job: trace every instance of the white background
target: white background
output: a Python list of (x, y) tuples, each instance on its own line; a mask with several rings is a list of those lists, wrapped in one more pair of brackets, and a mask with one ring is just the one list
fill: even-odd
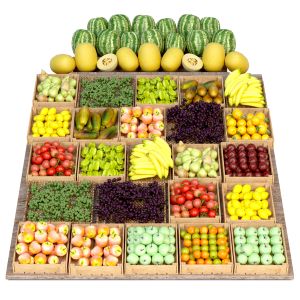
[[(7, 291), (22, 299), (37, 298), (43, 299), (58, 298), (108, 297), (116, 300), (118, 296), (127, 299), (168, 299), (187, 299), (205, 297), (209, 299), (247, 299), (273, 297), (270, 299), (280, 299), (299, 289), (298, 273), (300, 260), (299, 213), (299, 114), (300, 110), (299, 85), (299, 18), (296, 6), (297, 1), (235, 1), (231, 0), (197, 1), (138, 0), (78, 1), (17, 1), (0, 1), (0, 125), (1, 131), (0, 179), (1, 187), (0, 206), (1, 242), (0, 246), (1, 298)], [(220, 20), (222, 28), (233, 29), (237, 40), (237, 50), (245, 54), (250, 62), (250, 72), (263, 74), (275, 136), (275, 149), (290, 243), (296, 278), (294, 281), (277, 282), (273, 281), (184, 281), (158, 281), (154, 282), (138, 281), (78, 281), (48, 282), (8, 281), (4, 279), (7, 259), (25, 150), (27, 127), (30, 112), (35, 76), (42, 68), (49, 72), (49, 61), (52, 56), (59, 53), (71, 53), (71, 35), (77, 28), (85, 28), (89, 18), (100, 16), (108, 18), (114, 13), (124, 13), (132, 19), (136, 14), (150, 14), (157, 20), (163, 17), (171, 17), (177, 20), (182, 13), (192, 13), (199, 16), (215, 16)]]

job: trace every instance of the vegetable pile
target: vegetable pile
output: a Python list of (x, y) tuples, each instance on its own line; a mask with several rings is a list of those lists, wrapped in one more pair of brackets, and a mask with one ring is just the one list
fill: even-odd
[(15, 250), (18, 255), (18, 262), (21, 264), (57, 264), (61, 263), (62, 259), (66, 256), (67, 252), (68, 235), (69, 227), (67, 224), (63, 224), (55, 225), (50, 223), (42, 222), (32, 223), (34, 222), (27, 221), (21, 226), (20, 231), (18, 235), (18, 243), (16, 246)]
[(187, 106), (183, 105), (177, 106), (167, 109), (167, 123), (174, 127), (169, 131), (167, 138), (169, 141), (178, 143), (180, 141), (198, 143), (221, 143), (224, 139), (224, 133), (223, 110), (217, 103), (207, 103), (200, 101), (202, 102), (193, 103)]
[(35, 222), (40, 220), (51, 221), (61, 221), (84, 222), (91, 222), (91, 212), (93, 197), (92, 199), (91, 187), (91, 183), (87, 182), (79, 183), (78, 184), (70, 182), (60, 183), (62, 182), (50, 182), (52, 183), (38, 184), (34, 183), (30, 185), (29, 192), (29, 199), (27, 215), (27, 219)]
[(105, 225), (98, 225), (100, 226), (92, 225), (83, 226), (79, 225), (72, 225), (72, 234), (71, 245), (73, 246), (70, 250), (70, 256), (73, 261), (77, 261), (77, 266), (116, 266), (119, 262), (121, 263), (122, 248), (121, 245), (122, 241), (120, 228), (116, 227), (109, 227)]
[(80, 106), (97, 107), (113, 107), (132, 106), (134, 99), (133, 78), (114, 78), (101, 77), (93, 80), (88, 80), (82, 79), (80, 82), (81, 86), (80, 101)]
[(121, 182), (117, 179), (113, 179), (101, 184), (97, 185), (95, 189), (94, 206), (94, 210), (93, 215), (95, 220), (99, 222), (114, 223), (120, 223), (135, 222), (146, 223), (151, 222), (160, 223), (165, 221), (165, 213), (166, 205), (163, 187), (156, 182), (142, 185), (131, 182)]
[(204, 217), (214, 218), (219, 214), (218, 210), (218, 203), (217, 188), (216, 184), (212, 183), (206, 184), (201, 184), (196, 178), (190, 181), (186, 180), (179, 182), (172, 183), (170, 186), (170, 201), (172, 216), (177, 217), (175, 218)]
[(164, 76), (162, 80), (160, 77), (152, 78), (138, 78), (137, 83), (137, 102), (144, 104), (169, 104), (176, 103), (178, 98), (176, 81), (170, 78), (170, 76)]
[(218, 176), (219, 165), (218, 160), (218, 152), (210, 147), (206, 147), (203, 151), (196, 148), (190, 147), (186, 148), (188, 147), (180, 141), (179, 144), (174, 148), (177, 154), (175, 160), (175, 173), (178, 177), (183, 178), (193, 178), (195, 177), (204, 178), (208, 177), (215, 178)]
[(119, 144), (120, 145), (106, 145), (102, 143), (97, 146), (95, 143), (89, 143), (88, 145), (83, 147), (81, 151), (81, 156), (83, 159), (80, 163), (80, 175), (85, 176), (116, 176), (124, 174), (125, 156), (124, 146)]
[(58, 142), (46, 142), (39, 145), (34, 145), (33, 148), (31, 160), (31, 166), (30, 168), (32, 176), (71, 176), (74, 172), (76, 159), (75, 146), (71, 144), (67, 146), (62, 145)]

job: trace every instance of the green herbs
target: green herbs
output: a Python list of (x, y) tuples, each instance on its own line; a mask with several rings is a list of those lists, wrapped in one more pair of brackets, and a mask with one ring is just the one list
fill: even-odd
[(77, 184), (72, 182), (64, 183), (66, 182), (50, 182), (52, 183), (40, 184), (32, 183), (29, 191), (29, 200), (27, 216), (27, 220), (36, 221), (63, 221), (86, 222), (91, 222), (91, 213), (93, 197), (91, 190), (92, 188), (91, 183), (85, 182)]
[(176, 103), (178, 98), (177, 91), (177, 86), (175, 80), (171, 79), (170, 80), (170, 76), (164, 76), (163, 80), (159, 77), (153, 78), (138, 78), (137, 87), (137, 102), (144, 104), (169, 104)]
[(113, 107), (132, 106), (134, 99), (133, 78), (114, 78), (101, 77), (94, 80), (88, 80), (84, 79), (80, 81), (81, 87), (80, 102), (80, 106), (97, 107)]
[(95, 143), (89, 143), (88, 146), (83, 147), (81, 151), (81, 157), (85, 159), (83, 159), (80, 164), (80, 174), (90, 176), (116, 176), (124, 174), (124, 163), (125, 157), (124, 146), (120, 144), (118, 145), (106, 145), (102, 143), (97, 147)]

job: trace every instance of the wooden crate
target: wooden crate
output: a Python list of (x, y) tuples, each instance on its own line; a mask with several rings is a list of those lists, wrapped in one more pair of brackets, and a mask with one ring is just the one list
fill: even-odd
[[(180, 182), (184, 179), (173, 179), (175, 180), (170, 180), (168, 186), (168, 199), (169, 215), (169, 219), (171, 223), (181, 223), (185, 224), (190, 223), (197, 224), (220, 223), (221, 221), (221, 210), (222, 212), (221, 206), (220, 199), (220, 185), (218, 181), (216, 180), (211, 180), (212, 183), (216, 184), (217, 190), (216, 192), (218, 205), (218, 213), (219, 213), (215, 218), (203, 217), (196, 217), (186, 218), (180, 217), (182, 218), (177, 218), (171, 215), (170, 191), (170, 189), (171, 183)], [(205, 185), (209, 182), (205, 181), (202, 181), (201, 177), (199, 180), (200, 184), (205, 184)], [(193, 179), (187, 179), (191, 181)]]
[(102, 142), (106, 145), (123, 145), (124, 147), (124, 156), (125, 154), (124, 163), (124, 172), (122, 175), (114, 176), (87, 176), (81, 175), (80, 166), (80, 164), (83, 159), (81, 156), (81, 152), (84, 146), (87, 146), (89, 143), (94, 142), (97, 146), (102, 143), (98, 140), (90, 140), (87, 142), (81, 142), (79, 143), (80, 147), (78, 153), (78, 158), (77, 163), (78, 161), (77, 170), (77, 179), (79, 182), (84, 181), (90, 181), (96, 183), (102, 183), (110, 179), (117, 178), (121, 178), (123, 182), (124, 181), (126, 176), (126, 158), (127, 160), (126, 151), (126, 144), (121, 142), (108, 141)]
[(223, 100), (221, 106), (223, 107), (225, 106), (224, 91), (224, 83), (223, 76), (219, 75), (214, 75), (200, 74), (196, 76), (180, 76), (179, 79), (180, 98), (180, 104), (183, 104), (184, 96), (184, 94), (182, 90), (181, 89), (182, 84), (186, 81), (194, 80), (198, 81), (198, 84), (202, 84), (207, 82), (209, 81), (213, 81), (217, 80), (221, 82), (221, 91)]
[(37, 143), (35, 142), (30, 145), (30, 149), (28, 162), (26, 176), (26, 181), (29, 182), (36, 182), (65, 181), (76, 181), (77, 167), (78, 154), (79, 148), (79, 144), (72, 142), (61, 142), (61, 145), (65, 146), (74, 145), (75, 145), (75, 153), (73, 153), (75, 161), (74, 170), (73, 174), (70, 176), (35, 176), (31, 175), (30, 166), (31, 168), (31, 159), (34, 145), (40, 145), (44, 144), (40, 142)]
[[(191, 147), (202, 151), (206, 148), (209, 147), (211, 147), (211, 149), (216, 150), (218, 153), (218, 162), (219, 166), (218, 175), (216, 178), (209, 178), (211, 177), (203, 178), (199, 178), (197, 179), (201, 179), (202, 182), (206, 182), (208, 183), (212, 181), (212, 180), (216, 180), (219, 182), (221, 182), (222, 181), (221, 162), (219, 145), (217, 144), (184, 144), (186, 147), (187, 148)], [(174, 163), (173, 174), (173, 179), (180, 179), (184, 180), (185, 179), (190, 179), (188, 178), (180, 178), (176, 175), (175, 170), (175, 160), (177, 155), (176, 148), (179, 145), (177, 144), (173, 144), (172, 147), (172, 155)]]
[[(20, 264), (18, 261), (18, 256), (14, 250), (14, 252), (12, 266), (13, 273), (24, 274), (36, 274), (36, 275), (40, 274), (45, 275), (49, 274), (53, 275), (58, 274), (67, 274), (68, 272), (68, 261), (70, 241), (71, 223), (67, 222), (62, 222), (67, 225), (68, 225), (69, 229), (68, 236), (68, 242), (66, 246), (67, 246), (68, 250), (66, 256), (62, 258), (60, 258), (61, 262), (60, 264)], [(21, 226), (25, 223), (20, 221), (18, 225), (18, 229), (17, 233), (19, 233)], [(61, 222), (51, 222), (52, 224), (57, 225), (63, 223)], [(17, 234), (15, 240), (15, 248), (18, 242), (17, 239), (18, 234)]]
[[(88, 142), (92, 140), (90, 139), (76, 139), (74, 134), (78, 132), (76, 128), (75, 121), (75, 116), (80, 110), (80, 108), (75, 108), (73, 111), (73, 117), (72, 115), (73, 125), (73, 131), (72, 140), (75, 141), (84, 142)], [(118, 123), (119, 125), (120, 112), (118, 108), (118, 116), (116, 121), (115, 126), (117, 126), (117, 134), (114, 138), (110, 139), (93, 139), (95, 140), (105, 142), (103, 141), (108, 142), (112, 141), (116, 142), (119, 141), (119, 128)], [(102, 115), (106, 108), (89, 108), (90, 112), (102, 113), (100, 114)]]
[[(76, 265), (75, 261), (72, 259), (70, 255), (69, 256), (69, 271), (71, 276), (91, 276), (95, 277), (110, 276), (115, 277), (113, 276), (118, 276), (123, 274), (123, 265), (124, 255), (126, 254), (124, 245), (124, 225), (122, 224), (106, 224), (109, 228), (113, 227), (117, 227), (121, 230), (122, 248), (122, 254), (119, 259), (119, 263), (115, 266), (80, 266)], [(77, 225), (86, 226), (90, 225), (94, 225), (98, 226), (104, 224), (97, 224), (93, 223), (89, 224), (85, 223), (83, 224), (79, 223), (75, 224), (73, 222), (72, 226)], [(70, 251), (72, 247), (70, 243)], [(91, 250), (93, 247), (92, 245)]]
[[(269, 127), (270, 133), (271, 131), (270, 137), (267, 141), (272, 145), (273, 145), (274, 141), (272, 124), (270, 114), (270, 112), (268, 108), (246, 108), (242, 107), (244, 108), (239, 108), (245, 115), (249, 113), (255, 114), (255, 113), (259, 112), (263, 112), (265, 115), (269, 120)], [(234, 109), (235, 108), (225, 108), (224, 111), (224, 119), (225, 129), (226, 141), (230, 142), (234, 141), (228, 134), (227, 130), (226, 121), (226, 116), (230, 114), (231, 114)]]
[[(161, 103), (150, 104), (142, 103), (138, 102), (137, 98), (138, 80), (140, 78), (152, 79), (158, 77), (160, 77), (162, 80), (165, 75), (150, 75), (146, 74), (144, 75), (136, 75), (135, 78), (135, 84), (136, 88), (135, 97), (135, 106), (145, 105), (150, 106), (159, 106), (164, 107), (166, 108), (175, 106), (179, 104), (180, 102), (180, 93), (179, 80), (178, 76), (170, 75), (170, 78), (174, 80), (175, 80), (177, 87), (177, 101), (171, 104), (159, 104)], [(167, 73), (166, 75), (168, 75)]]
[[(195, 275), (199, 274), (204, 275), (211, 275), (209, 274), (218, 275), (228, 275), (233, 273), (233, 259), (232, 255), (233, 251), (232, 242), (232, 238), (230, 232), (230, 225), (225, 223), (219, 223), (217, 224), (213, 224), (216, 226), (220, 226), (225, 227), (228, 231), (228, 236), (229, 244), (231, 255), (231, 262), (228, 264), (221, 264), (217, 265), (211, 264), (212, 265), (207, 264), (199, 265), (201, 264), (191, 265), (186, 264), (188, 263), (182, 262), (180, 258), (179, 260), (180, 272), (180, 274), (188, 275), (189, 274)], [(193, 225), (191, 224), (178, 224), (178, 232), (179, 256), (177, 257), (181, 258), (181, 250), (182, 244), (180, 236), (180, 230), (182, 229), (186, 229), (187, 227)], [(202, 225), (200, 224), (196, 224), (196, 226)]]
[(231, 224), (231, 238), (234, 242), (234, 228), (239, 227), (247, 228), (251, 226), (257, 228), (263, 226), (270, 228), (276, 226), (280, 227), (282, 235), (283, 244), (284, 250), (284, 255), (286, 259), (285, 263), (281, 265), (242, 265), (238, 263), (235, 251), (235, 246), (233, 241), (233, 252), (234, 270), (234, 274), (239, 275), (284, 275), (288, 273), (289, 265), (289, 259), (287, 254), (286, 241), (284, 234), (283, 225), (278, 223), (270, 224), (262, 224), (259, 222), (253, 222), (245, 224)]
[(58, 106), (60, 107), (56, 107), (57, 113), (59, 113), (65, 110), (66, 110), (70, 111), (71, 115), (71, 119), (69, 122), (70, 126), (69, 127), (70, 134), (64, 137), (33, 137), (32, 132), (33, 117), (38, 114), (41, 110), (43, 108), (39, 107), (33, 107), (31, 113), (28, 129), (27, 134), (27, 140), (29, 144), (34, 142), (38, 142), (55, 141), (55, 140), (67, 142), (71, 141), (73, 134), (73, 126), (74, 122), (73, 115), (73, 109), (68, 107), (62, 106)]
[(176, 241), (175, 245), (176, 251), (174, 255), (175, 257), (175, 262), (171, 265), (131, 265), (126, 261), (127, 257), (126, 255), (126, 258), (124, 258), (124, 262), (125, 274), (134, 276), (135, 275), (174, 275), (178, 274), (178, 255), (177, 248), (178, 250), (177, 230), (177, 226), (174, 224), (170, 224), (160, 223), (162, 224), (155, 223), (151, 223), (147, 224), (143, 223), (135, 224), (127, 224), (129, 223), (125, 224), (125, 237), (124, 241), (125, 247), (125, 253), (127, 254), (127, 233), (128, 227), (141, 226), (143, 227), (148, 226), (153, 226), (157, 227), (164, 226), (170, 226), (174, 228), (175, 230), (175, 237)]
[[(142, 142), (145, 139), (149, 139), (147, 138), (137, 138), (133, 139), (125, 137), (121, 132), (121, 111), (120, 113), (118, 129), (119, 127), (119, 138), (120, 140), (128, 145), (130, 144), (135, 145)], [(160, 108), (162, 111), (164, 118), (164, 120), (163, 121), (165, 126), (163, 132), (162, 130), (162, 134), (161, 138), (166, 139), (167, 122), (166, 115), (166, 109), (164, 106), (158, 105), (156, 106), (152, 105), (152, 106), (142, 104), (144, 105), (139, 105), (142, 109), (147, 107), (156, 108)], [(127, 108), (131, 108), (129, 107), (124, 107)]]
[[(271, 148), (272, 148), (268, 141), (254, 141), (256, 140), (247, 141), (237, 140), (239, 141), (226, 142), (222, 142), (220, 151), (221, 155), (223, 179), (223, 182), (230, 183), (238, 183), (243, 184), (251, 182), (255, 182), (262, 183), (269, 182), (270, 184), (274, 183), (274, 170), (272, 161), (271, 156)], [(268, 152), (270, 164), (271, 172), (272, 174), (266, 177), (232, 177), (225, 174), (224, 156), (223, 151), (225, 147), (230, 144), (233, 144), (237, 146), (237, 145), (242, 144), (248, 145), (249, 144), (253, 144), (257, 147), (259, 146), (263, 146), (268, 148)]]
[[(263, 224), (267, 223), (274, 224), (276, 221), (276, 215), (272, 191), (272, 186), (269, 182), (261, 183), (251, 182), (252, 189), (254, 189), (260, 186), (261, 186), (265, 187), (267, 192), (269, 192), (269, 199), (268, 197), (269, 208), (272, 212), (272, 216), (267, 220), (260, 220), (254, 221), (259, 223), (259, 224)], [(223, 211), (224, 221), (227, 223), (232, 223), (237, 224), (242, 223), (250, 223), (250, 225), (253, 221), (251, 220), (237, 220), (235, 221), (230, 219), (230, 217), (227, 211), (227, 207), (226, 206), (227, 202), (226, 197), (227, 192), (231, 191), (235, 184), (233, 183), (222, 183), (222, 193)]]

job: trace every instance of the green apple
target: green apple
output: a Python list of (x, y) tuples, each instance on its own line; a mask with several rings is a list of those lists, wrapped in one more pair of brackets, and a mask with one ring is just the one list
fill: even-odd
[(180, 230), (180, 237), (183, 238), (184, 238), (184, 237), (187, 232), (184, 230)]
[[(150, 245), (149, 243), (146, 247), (146, 251), (148, 255), (152, 256), (158, 252), (158, 248), (156, 244), (152, 243)], [(190, 253), (189, 252), (188, 248), (186, 248), (188, 252), (186, 253)]]
[[(217, 251), (218, 249), (217, 245), (209, 245), (209, 251)], [(221, 250), (220, 248), (219, 250)]]
[(174, 227), (170, 226), (168, 227), (169, 231), (169, 235), (171, 236), (175, 236), (176, 232)]
[(147, 225), (146, 230), (147, 233), (152, 235), (158, 232), (158, 228), (154, 226), (148, 226)]
[(235, 244), (245, 244), (246, 242), (247, 241), (245, 236), (243, 235), (239, 235), (235, 236), (235, 240), (234, 238)]
[(147, 245), (151, 243), (152, 241), (152, 235), (148, 233), (144, 232), (141, 236), (140, 238), (140, 242), (145, 245)]
[[(217, 237), (217, 235), (215, 234), (208, 234), (206, 238), (207, 240), (207, 238), (210, 239), (216, 239)], [(203, 235), (205, 235), (204, 233)], [(202, 235), (201, 234), (201, 236), (202, 236)], [(202, 237), (201, 238), (202, 240)], [(204, 237), (204, 239), (205, 239), (205, 238)]]
[(141, 244), (138, 244), (137, 246), (136, 244), (135, 251), (134, 253), (139, 256), (141, 256), (146, 253), (146, 249), (145, 245)]
[(200, 237), (199, 233), (195, 233), (193, 234), (192, 235), (192, 239), (196, 239), (200, 238)]
[(135, 227), (134, 232), (135, 235), (140, 235), (144, 233), (145, 231), (146, 230), (142, 227), (140, 226), (136, 226), (138, 227)]
[(210, 253), (209, 254), (211, 259), (215, 259), (219, 257), (218, 256), (217, 251), (210, 251)]
[(236, 227), (234, 230), (234, 236), (244, 236), (245, 234), (245, 229), (241, 227)]
[(248, 263), (251, 265), (256, 265), (260, 264), (260, 256), (256, 253), (252, 253), (248, 258)]
[(270, 241), (271, 245), (280, 244), (282, 245), (282, 240), (281, 236), (277, 235), (273, 235), (272, 237), (271, 235), (271, 239)]
[(264, 253), (266, 254), (262, 254), (261, 259), (261, 263), (264, 265), (271, 265), (273, 261), (272, 256), (270, 254)]
[(140, 237), (138, 236), (134, 236), (133, 241), (132, 239), (132, 243), (136, 245), (140, 244)]
[(181, 249), (181, 253), (184, 254), (189, 254), (189, 249), (190, 248), (184, 247)]
[[(176, 250), (176, 247), (172, 244), (170, 244), (169, 247), (169, 253), (171, 254), (175, 254)], [(200, 250), (200, 248), (198, 245), (199, 249), (197, 250)]]
[(131, 243), (131, 245), (130, 243), (127, 247), (127, 252), (128, 254), (133, 253), (135, 253), (135, 249), (136, 245)]
[(160, 265), (163, 264), (164, 260), (163, 256), (159, 253), (157, 253), (153, 255), (152, 258), (152, 264), (156, 265)]
[(220, 264), (223, 262), (218, 258), (217, 258), (213, 260), (213, 264)]
[(134, 233), (134, 231), (135, 227), (128, 227), (127, 234), (129, 235), (133, 235)]
[(258, 245), (252, 244), (253, 252), (254, 253), (260, 254), (259, 253), (259, 249)]
[(274, 254), (273, 258), (273, 262), (277, 265), (283, 264), (285, 261), (285, 256), (283, 254), (279, 253), (275, 254)]
[(159, 245), (158, 249), (160, 254), (163, 256), (166, 256), (168, 254), (169, 250), (169, 245), (167, 244), (163, 244)]
[(175, 258), (174, 255), (170, 254), (167, 254), (164, 258), (164, 260), (165, 264), (169, 265), (174, 263), (175, 262)]
[[(192, 238), (191, 234), (187, 233), (186, 233), (183, 238), (186, 239), (187, 239), (191, 240)], [(163, 236), (164, 236), (164, 235), (163, 234)]]
[(169, 236), (169, 244), (171, 245), (175, 245), (176, 242), (176, 238), (173, 236)]
[(225, 234), (223, 233), (218, 233), (216, 238), (219, 239), (220, 238), (224, 238), (225, 236)]
[(206, 233), (202, 233), (201, 235), (200, 233), (200, 238), (203, 239), (208, 239), (208, 234)]
[(238, 263), (243, 265), (247, 264), (248, 258), (245, 254), (242, 253), (237, 256), (237, 261)]
[(246, 230), (246, 236), (248, 237), (253, 235), (257, 235), (257, 229), (254, 227), (248, 227)]
[(209, 245), (216, 245), (216, 241), (217, 243), (216, 239), (209, 239), (208, 242)]
[(128, 245), (133, 243), (134, 237), (132, 236), (127, 236), (127, 243)]
[(168, 235), (164, 235), (164, 238), (163, 243), (166, 244), (170, 244), (170, 237)]
[(130, 253), (127, 257), (127, 262), (132, 265), (136, 265), (139, 261), (139, 256), (138, 256), (134, 253)]
[(269, 244), (265, 243), (266, 244), (262, 244), (259, 246), (259, 250), (260, 254), (270, 254), (272, 249), (271, 250), (271, 246)]
[(238, 255), (243, 253), (243, 244), (236, 244), (235, 247), (235, 251), (237, 255), (238, 253)]
[(250, 256), (253, 252), (253, 248), (252, 244), (243, 244), (242, 246), (242, 250), (245, 255)]
[(209, 246), (208, 245), (205, 245), (201, 246), (201, 251), (209, 251)]
[(159, 233), (154, 234), (153, 237), (153, 241), (156, 245), (160, 245), (163, 244), (165, 236), (162, 234), (158, 232)]
[(159, 233), (166, 235), (169, 235), (169, 231), (168, 227), (164, 226), (163, 226), (159, 228)]
[(258, 235), (268, 235), (269, 233), (269, 229), (267, 227), (263, 226), (262, 226), (260, 227), (259, 227), (257, 231)]
[(255, 236), (251, 236), (247, 237), (247, 243), (249, 244), (253, 244), (258, 245), (258, 237), (254, 235)]
[(260, 245), (261, 244), (269, 244), (270, 242), (270, 237), (267, 235), (259, 235), (258, 240)]
[(201, 251), (201, 247), (198, 245), (193, 245), (192, 248), (193, 252), (198, 250)]
[(277, 244), (276, 244), (272, 246), (272, 254), (283, 254), (284, 252), (284, 250), (283, 245)]
[(270, 228), (270, 229), (269, 233), (271, 237), (274, 236), (281, 236), (281, 229), (278, 227), (277, 226)]
[(147, 254), (143, 254), (139, 259), (140, 264), (145, 265), (149, 265), (151, 262), (151, 256)]

